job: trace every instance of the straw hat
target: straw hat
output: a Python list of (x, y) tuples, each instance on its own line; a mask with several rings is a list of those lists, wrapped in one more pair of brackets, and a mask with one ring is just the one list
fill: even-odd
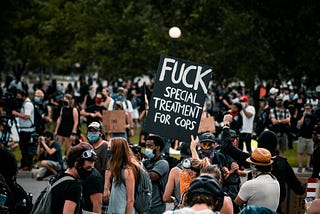
[(269, 150), (262, 148), (257, 148), (252, 152), (251, 157), (247, 158), (246, 161), (254, 165), (261, 166), (267, 166), (272, 164), (273, 162), (271, 155), (271, 152), (270, 154)]

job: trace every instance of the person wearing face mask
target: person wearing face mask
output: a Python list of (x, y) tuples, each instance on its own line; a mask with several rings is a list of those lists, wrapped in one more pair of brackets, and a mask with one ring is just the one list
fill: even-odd
[(66, 160), (68, 168), (62, 173), (53, 178), (49, 183), (53, 184), (60, 179), (67, 176), (71, 177), (71, 179), (66, 180), (53, 187), (51, 191), (52, 193), (52, 199), (54, 202), (51, 207), (51, 213), (82, 213), (80, 205), (81, 203), (81, 185), (79, 181), (80, 179), (84, 180), (91, 174), (94, 167), (95, 160), (96, 156), (95, 152), (88, 146), (84, 145), (79, 145), (71, 148)]
[(239, 192), (237, 196), (234, 201), (240, 206), (244, 204), (249, 205), (254, 205), (268, 208), (272, 210), (272, 211), (276, 211), (279, 203), (280, 193), (280, 188), (279, 183), (276, 178), (271, 172), (271, 168), (273, 161), (271, 157), (271, 153), (267, 149), (261, 148), (256, 148), (252, 153), (250, 157), (245, 160), (252, 165), (250, 166), (254, 172), (254, 179), (246, 181), (240, 188)]
[(33, 157), (33, 155), (32, 155), (28, 152), (32, 145), (30, 142), (31, 140), (31, 134), (35, 131), (34, 124), (34, 107), (31, 101), (28, 96), (26, 91), (20, 90), (19, 89), (16, 93), (16, 99), (17, 101), (20, 105), (20, 110), (12, 110), (12, 112), (11, 112), (13, 116), (17, 117), (17, 121), (19, 125), (19, 145), (21, 153), (22, 158), (21, 161), (21, 166), (22, 170), (26, 171), (30, 171), (32, 167)]
[(92, 145), (94, 150), (97, 155), (96, 164), (95, 162), (95, 167), (100, 173), (103, 177), (104, 177), (106, 169), (107, 169), (107, 164), (111, 156), (111, 152), (109, 144), (109, 142), (104, 140), (103, 139), (102, 137), (104, 133), (102, 124), (98, 122), (93, 122), (91, 123), (90, 123), (87, 129), (87, 133), (86, 136), (88, 140), (88, 142)]
[(91, 85), (85, 96), (84, 97), (83, 101), (81, 105), (82, 109), (85, 109), (90, 106), (95, 104), (96, 89), (92, 86)]
[(34, 120), (35, 130), (37, 134), (41, 135), (44, 133), (45, 129), (45, 120), (44, 116), (49, 113), (48, 112), (47, 109), (43, 102), (44, 94), (42, 90), (39, 89), (35, 91), (34, 97), (32, 102), (34, 106)]
[(66, 154), (69, 152), (73, 141), (75, 140), (78, 128), (79, 128), (79, 116), (78, 111), (73, 105), (73, 99), (71, 95), (66, 93), (63, 99), (63, 106), (61, 110), (60, 115), (57, 120), (54, 135), (57, 136), (57, 139), (60, 144), (60, 145), (65, 144), (65, 150)]
[[(90, 123), (87, 129), (87, 133), (86, 136), (88, 140), (88, 141), (93, 147), (93, 149), (97, 155), (96, 161), (95, 164), (95, 169), (97, 169), (101, 175), (104, 183), (105, 173), (108, 167), (108, 163), (111, 157), (112, 153), (110, 148), (110, 144), (109, 142), (104, 140), (102, 136), (103, 136), (104, 132), (102, 124), (98, 122), (93, 122), (91, 123)], [(102, 210), (104, 214), (107, 209), (107, 204), (103, 202), (102, 209)]]
[[(192, 157), (194, 158), (198, 158), (202, 159), (206, 157), (209, 158), (211, 164), (216, 164), (220, 167), (226, 166), (226, 159), (224, 155), (220, 152), (216, 150), (215, 149), (214, 145), (217, 141), (215, 137), (212, 133), (207, 132), (202, 134), (197, 138), (194, 140), (192, 135), (190, 147), (192, 153)], [(200, 144), (199, 148), (197, 148), (199, 143)]]
[(150, 135), (147, 137), (146, 144), (145, 155), (147, 160), (143, 161), (143, 165), (148, 172), (152, 182), (152, 202), (151, 209), (148, 213), (159, 214), (164, 212), (166, 208), (166, 204), (163, 200), (163, 195), (168, 177), (169, 171), (169, 165), (167, 161), (161, 156), (161, 152), (164, 147), (164, 143), (163, 139), (159, 136), (155, 135)]
[[(264, 148), (269, 150), (273, 158), (272, 170), (272, 174), (276, 177), (279, 183), (280, 189), (280, 193), (279, 204), (277, 210), (278, 213), (282, 213), (282, 207), (285, 200), (287, 194), (286, 187), (287, 185), (296, 195), (301, 195), (305, 194), (306, 190), (305, 186), (299, 181), (295, 173), (286, 158), (277, 155), (277, 135), (272, 131), (266, 129), (259, 135), (258, 140), (258, 148)], [(246, 160), (250, 157), (249, 153), (241, 151), (232, 145), (232, 140), (230, 134), (230, 128), (228, 127), (229, 121), (233, 118), (229, 115), (225, 115), (223, 120), (225, 125), (223, 128), (222, 137), (221, 135), (222, 145), (222, 149), (229, 155), (237, 161), (239, 165), (246, 168), (250, 168), (250, 164)], [(248, 173), (249, 175), (253, 173)]]
[(272, 123), (272, 127), (270, 129), (276, 133), (277, 135), (279, 147), (279, 154), (280, 156), (284, 156), (284, 152), (288, 149), (288, 134), (290, 130), (290, 117), (291, 119), (290, 111), (286, 108), (285, 108), (283, 104), (283, 100), (282, 96), (279, 95), (276, 99), (276, 107), (271, 109), (270, 110), (270, 118)]
[(102, 119), (103, 111), (108, 109), (102, 104), (105, 99), (105, 96), (100, 92), (96, 94), (95, 99), (95, 103), (89, 106), (85, 109), (83, 109), (80, 111), (80, 115), (83, 116), (87, 117), (86, 118), (87, 125), (91, 124), (93, 122), (102, 122)]

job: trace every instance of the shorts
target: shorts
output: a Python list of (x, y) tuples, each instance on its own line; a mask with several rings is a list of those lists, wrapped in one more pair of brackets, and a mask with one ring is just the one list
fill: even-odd
[[(49, 166), (56, 170), (58, 173), (62, 168), (59, 162), (49, 160), (45, 160), (47, 161)], [(40, 177), (42, 177), (46, 176), (49, 171), (47, 168), (43, 167), (41, 167), (38, 173), (39, 178)]]
[(313, 152), (314, 143), (311, 137), (309, 140), (309, 138), (299, 137), (298, 141), (297, 152), (301, 154), (302, 153), (305, 151), (306, 151), (306, 153), (311, 155)]
[(279, 146), (279, 150), (281, 151), (285, 151), (288, 150), (288, 135), (285, 133), (277, 133), (278, 142)]
[(139, 114), (138, 109), (133, 109), (132, 115), (132, 119), (139, 119)]

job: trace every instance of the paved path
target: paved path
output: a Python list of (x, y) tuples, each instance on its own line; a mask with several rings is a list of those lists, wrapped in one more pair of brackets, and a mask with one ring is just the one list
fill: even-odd
[[(45, 187), (48, 183), (49, 179), (47, 178), (41, 181), (37, 181), (35, 178), (36, 171), (34, 168), (31, 172), (27, 172), (21, 171), (18, 172), (17, 181), (25, 190), (27, 192), (31, 192), (33, 196), (33, 202), (35, 202), (35, 201), (41, 192)], [(169, 210), (173, 208), (173, 203), (168, 203), (167, 206), (167, 210)]]

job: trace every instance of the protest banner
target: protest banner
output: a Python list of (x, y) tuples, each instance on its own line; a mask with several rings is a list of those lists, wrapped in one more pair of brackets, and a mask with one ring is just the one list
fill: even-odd
[(125, 129), (126, 123), (126, 114), (124, 110), (106, 110), (104, 111), (103, 112), (103, 117), (102, 119), (105, 132), (112, 133), (121, 133), (126, 131), (126, 127)]
[(150, 103), (147, 117), (145, 122), (144, 129), (146, 132), (155, 134), (172, 139), (176, 139), (187, 142), (190, 141), (190, 135), (197, 135), (205, 99), (208, 90), (208, 86), (212, 73), (212, 68), (208, 66), (168, 56), (161, 56), (158, 68), (153, 91)]

